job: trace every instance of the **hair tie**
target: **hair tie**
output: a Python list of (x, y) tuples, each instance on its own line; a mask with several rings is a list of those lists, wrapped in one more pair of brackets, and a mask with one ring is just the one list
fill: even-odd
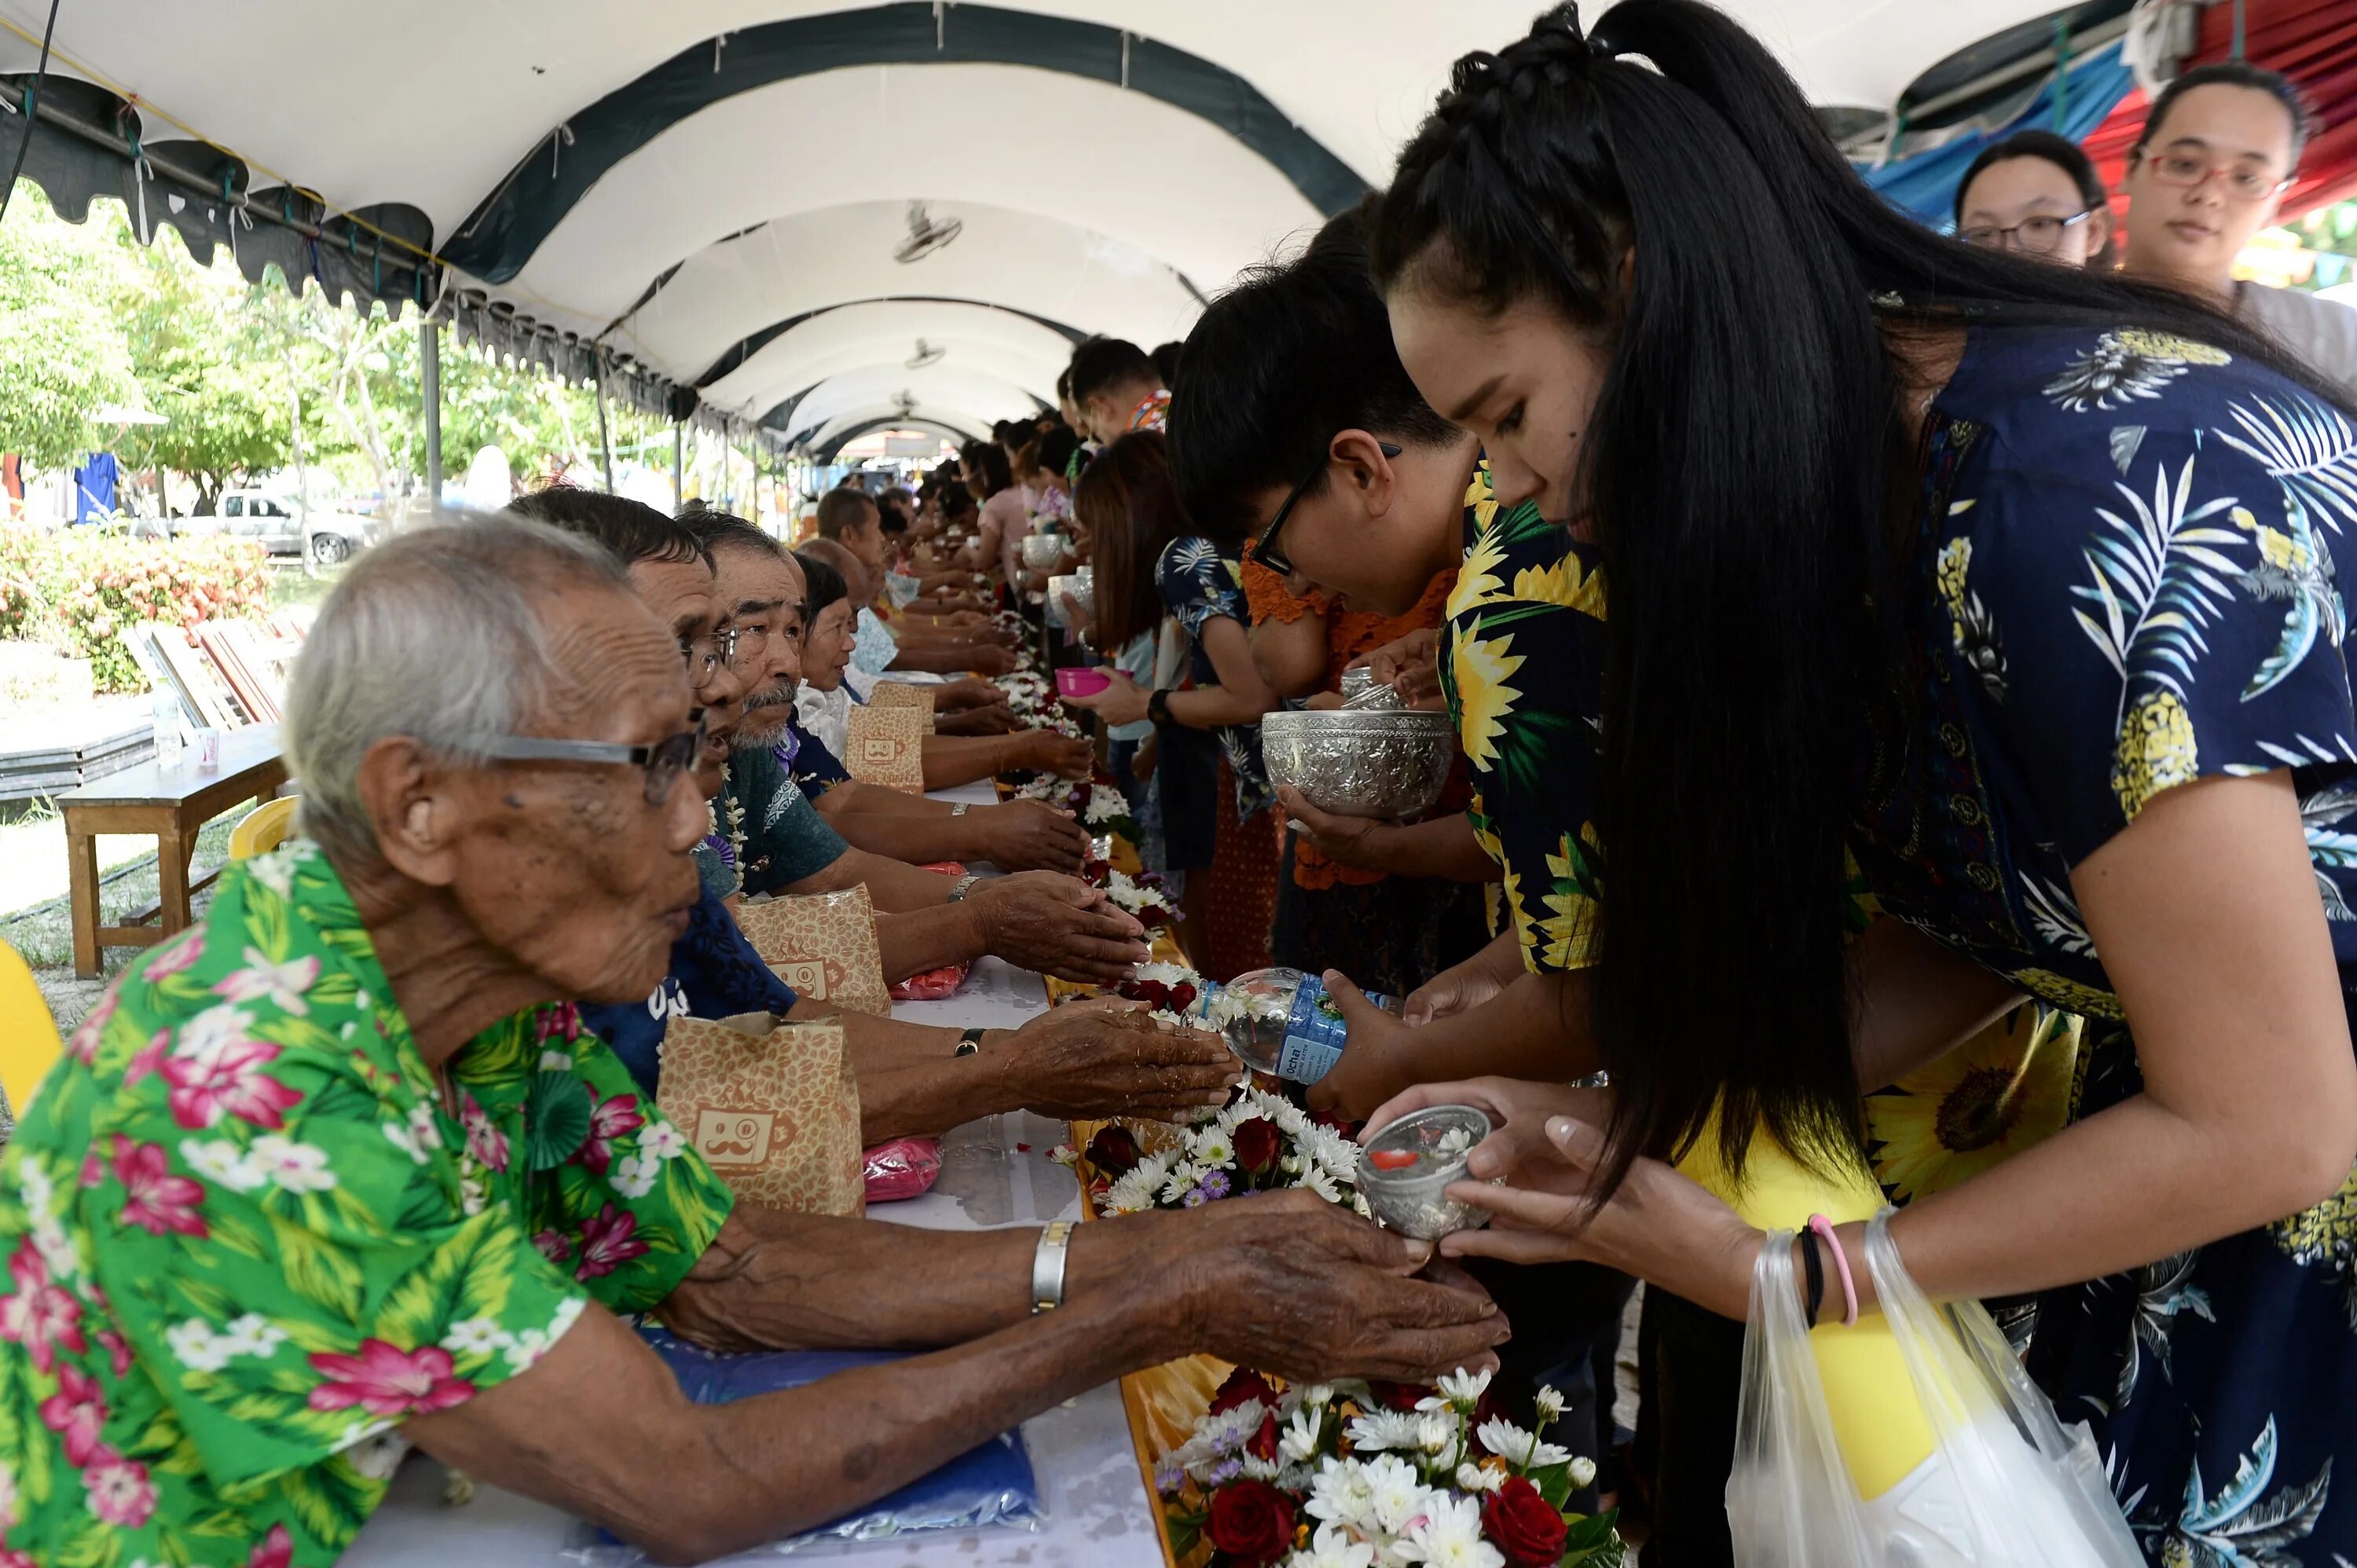
[(1833, 1223), (1824, 1214), (1813, 1214), (1808, 1220), (1808, 1229), (1822, 1239), (1829, 1249), (1843, 1289), (1845, 1303), (1844, 1326), (1855, 1327), (1858, 1317), (1858, 1302), (1852, 1272), (1838, 1240)]

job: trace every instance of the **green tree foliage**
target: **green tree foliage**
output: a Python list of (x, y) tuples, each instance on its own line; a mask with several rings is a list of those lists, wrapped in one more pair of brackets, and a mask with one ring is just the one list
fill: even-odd
[(95, 435), (87, 416), (104, 404), (135, 401), (137, 394), (124, 336), (109, 311), (121, 257), (104, 231), (62, 223), (36, 188), (20, 182), (0, 232), (0, 451), (21, 453), (31, 464), (48, 467), (70, 466), (91, 448)]

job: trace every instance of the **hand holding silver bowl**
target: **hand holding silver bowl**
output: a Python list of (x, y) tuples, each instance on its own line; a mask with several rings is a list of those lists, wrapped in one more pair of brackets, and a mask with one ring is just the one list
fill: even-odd
[(1394, 1121), (1367, 1139), (1361, 1155), (1357, 1186), (1375, 1218), (1383, 1227), (1414, 1239), (1434, 1241), (1453, 1231), (1482, 1228), (1490, 1221), (1488, 1211), (1445, 1197), (1450, 1184), (1466, 1179), (1469, 1153), (1491, 1134), (1491, 1123), (1483, 1111), (1466, 1105), (1430, 1106)]

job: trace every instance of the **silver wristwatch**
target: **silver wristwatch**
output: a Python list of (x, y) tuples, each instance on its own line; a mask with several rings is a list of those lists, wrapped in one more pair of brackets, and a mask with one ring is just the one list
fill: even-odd
[(967, 814), (971, 807), (972, 802), (958, 802), (953, 804), (951, 815), (953, 819)]
[(948, 897), (947, 902), (955, 903), (963, 900), (976, 883), (981, 880), (979, 874), (968, 873), (961, 876), (954, 884)]

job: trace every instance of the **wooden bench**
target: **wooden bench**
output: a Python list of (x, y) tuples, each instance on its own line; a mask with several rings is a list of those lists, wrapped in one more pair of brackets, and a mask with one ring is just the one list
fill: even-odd
[[(187, 929), (192, 921), (191, 895), (212, 881), (217, 872), (190, 884), (190, 858), (203, 825), (243, 800), (266, 801), (288, 778), (274, 725), (254, 725), (223, 734), (218, 769), (199, 772), (192, 745), (171, 768), (146, 762), (57, 797), (68, 839), (74, 964), (77, 975), (91, 978), (100, 972), (102, 947), (151, 946)], [(159, 901), (120, 926), (101, 926), (95, 836), (102, 833), (154, 836), (158, 845)]]

